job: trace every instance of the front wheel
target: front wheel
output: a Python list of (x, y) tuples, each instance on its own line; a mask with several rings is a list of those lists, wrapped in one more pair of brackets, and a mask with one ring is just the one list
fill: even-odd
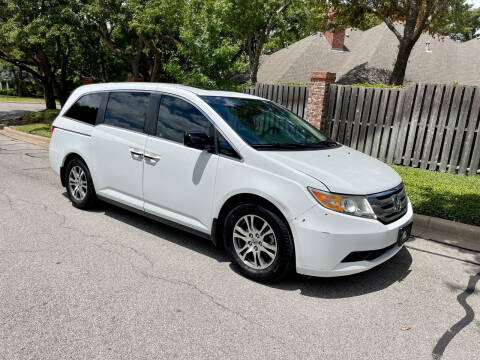
[(224, 238), (226, 242), (226, 247), (233, 260), (239, 267), (243, 275), (254, 280), (264, 282), (272, 282), (280, 280), (287, 274), (293, 262), (294, 256), (294, 248), (292, 239), (286, 222), (274, 212), (260, 205), (254, 204), (241, 204), (230, 211), (226, 219), (224, 229)]

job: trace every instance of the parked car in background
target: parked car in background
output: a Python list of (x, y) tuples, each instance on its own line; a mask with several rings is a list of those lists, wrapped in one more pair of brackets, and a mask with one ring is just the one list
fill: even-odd
[(372, 268), (395, 255), (409, 236), (412, 222), (412, 208), (399, 175), (387, 165), (366, 155), (335, 142), (303, 120), (270, 101), (246, 94), (218, 91), (208, 91), (179, 85), (146, 83), (112, 83), (83, 86), (74, 91), (53, 124), (49, 155), (52, 168), (58, 174), (74, 206), (87, 210), (98, 198), (205, 237), (224, 247), (246, 277), (265, 282), (280, 280), (293, 267), (298, 273), (316, 276), (336, 276), (352, 274)]

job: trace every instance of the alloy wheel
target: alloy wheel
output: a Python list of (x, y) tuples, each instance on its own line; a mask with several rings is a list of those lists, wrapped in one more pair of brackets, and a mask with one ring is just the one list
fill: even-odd
[(235, 250), (240, 259), (249, 267), (253, 269), (260, 270), (265, 269), (273, 263), (277, 255), (277, 241), (273, 230), (269, 223), (260, 216), (251, 214), (241, 217), (234, 226), (233, 235), (233, 242)]
[(69, 175), (68, 184), (70, 192), (74, 199), (78, 201), (82, 201), (85, 197), (87, 193), (87, 179), (85, 171), (79, 166), (73, 166), (70, 171)]

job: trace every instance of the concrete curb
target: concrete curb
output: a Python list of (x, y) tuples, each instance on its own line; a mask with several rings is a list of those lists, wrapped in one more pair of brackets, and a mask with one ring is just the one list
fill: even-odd
[[(480, 227), (423, 215), (414, 214), (414, 218), (412, 234), (419, 237), (463, 248), (480, 252)], [(49, 147), (50, 139), (43, 137), (22, 132), (10, 127), (5, 127), (2, 131), (0, 123), (0, 133), (6, 136), (44, 147)]]
[(439, 218), (416, 214), (414, 215), (412, 234), (419, 237), (432, 240), (466, 249), (480, 252), (480, 227), (456, 222)]
[(25, 133), (8, 126), (1, 129), (0, 130), (0, 134), (19, 140), (27, 142), (33, 144), (48, 148), (50, 143), (50, 139), (41, 136)]

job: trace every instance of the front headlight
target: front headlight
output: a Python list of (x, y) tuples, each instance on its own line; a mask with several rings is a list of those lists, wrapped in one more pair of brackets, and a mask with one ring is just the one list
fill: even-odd
[(366, 197), (362, 196), (352, 195), (336, 194), (322, 191), (309, 187), (308, 189), (310, 192), (319, 203), (326, 208), (342, 213), (350, 215), (374, 219), (377, 218), (371, 207)]

